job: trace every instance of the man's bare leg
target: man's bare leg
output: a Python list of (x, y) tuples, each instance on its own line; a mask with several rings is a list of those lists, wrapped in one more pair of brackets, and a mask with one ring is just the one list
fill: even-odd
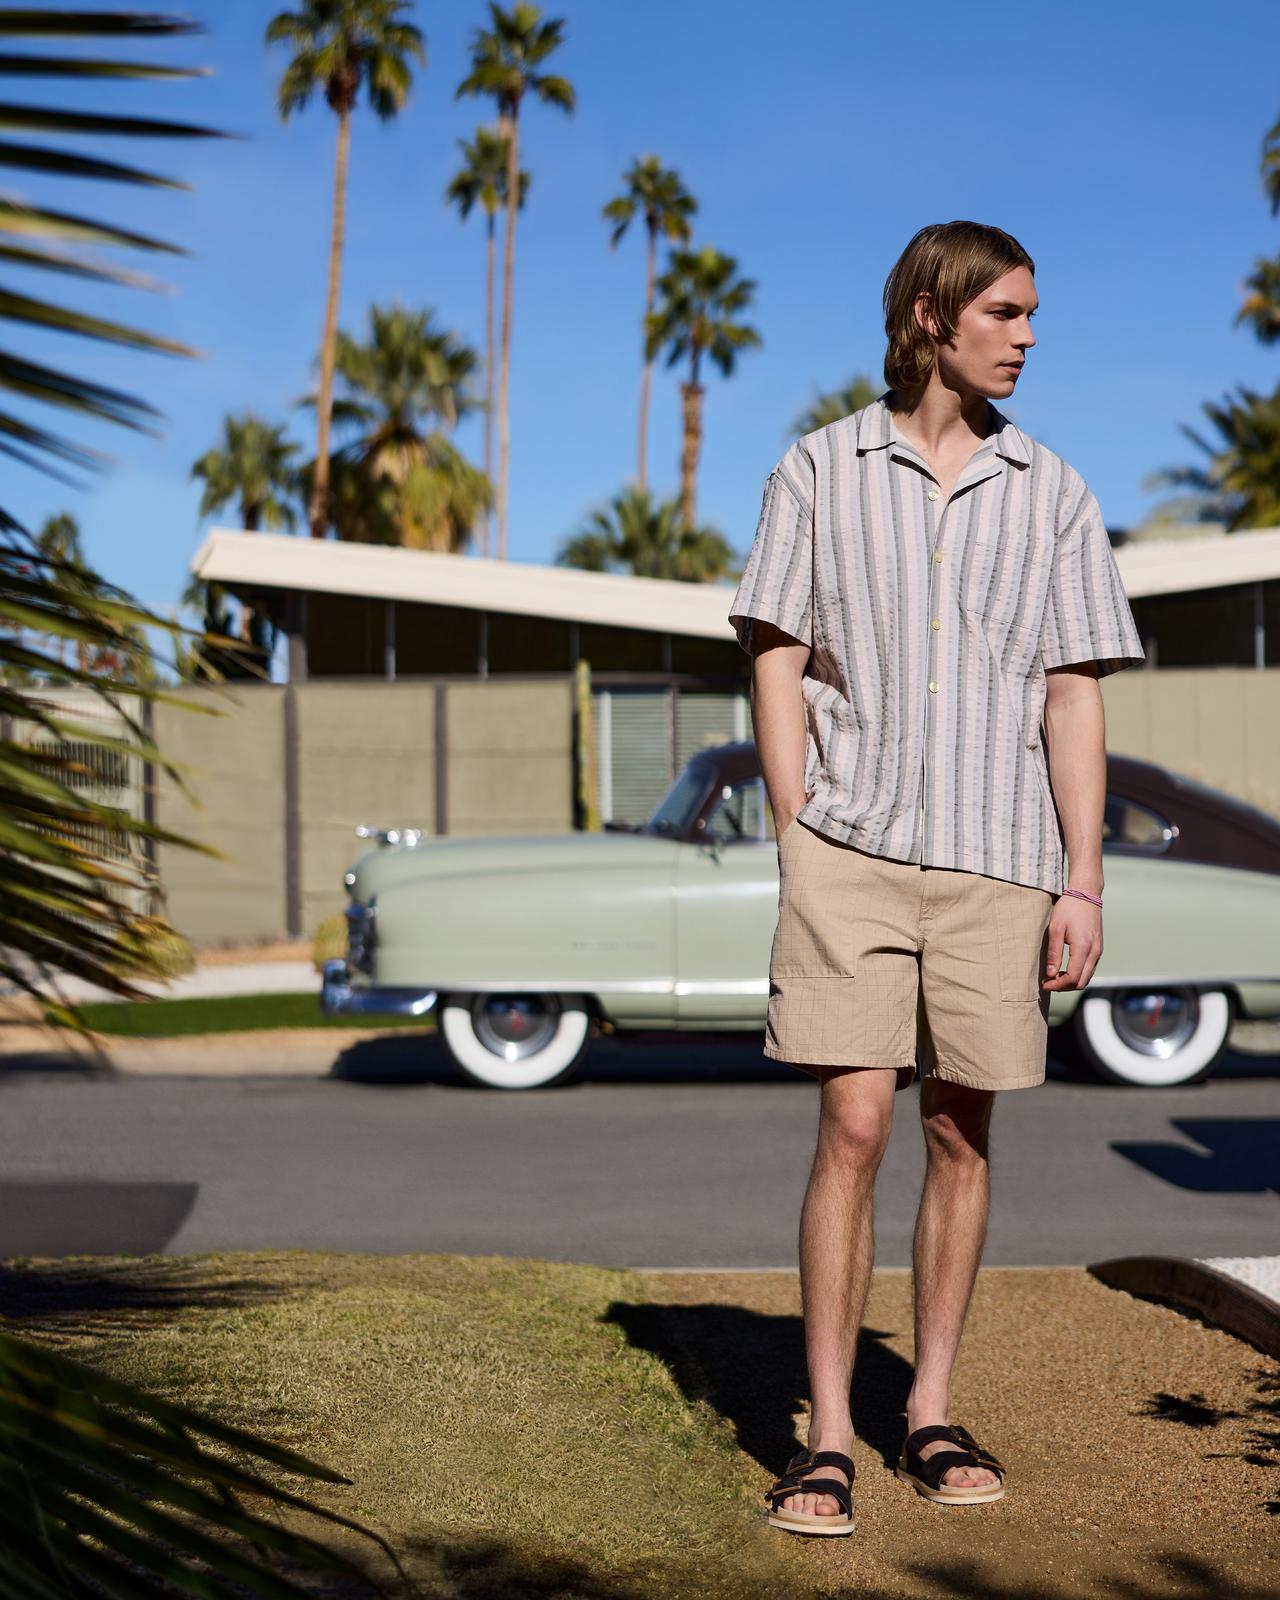
[[(907, 1431), (948, 1422), (950, 1380), (986, 1235), (989, 1206), (988, 1138), (993, 1092), (973, 1089), (929, 1076), (921, 1082), (920, 1107), (927, 1154), (926, 1176), (916, 1223), (913, 1248), (916, 1368), (907, 1404)], [(942, 1482), (955, 1487), (975, 1487), (999, 1481), (987, 1468), (955, 1467), (946, 1472)], [(945, 1441), (937, 1441), (921, 1449), (921, 1457), (954, 1447)]]
[[(854, 1357), (873, 1260), (873, 1199), (875, 1178), (891, 1129), (896, 1073), (886, 1069), (821, 1067), (821, 1094), (817, 1144), (800, 1220), (800, 1273), (806, 1349), (812, 1407), (807, 1443), (811, 1451), (834, 1450), (851, 1455), (853, 1443), (850, 1394)], [(819, 1515), (839, 1513), (840, 1507), (830, 1494), (796, 1493), (782, 1501), (786, 1509)], [(822, 1466), (809, 1475), (846, 1481), (843, 1472)]]

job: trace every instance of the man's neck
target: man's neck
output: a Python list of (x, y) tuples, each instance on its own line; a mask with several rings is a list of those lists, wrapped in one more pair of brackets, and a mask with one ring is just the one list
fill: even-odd
[(920, 447), (929, 456), (940, 456), (951, 450), (968, 448), (989, 436), (994, 420), (988, 399), (980, 394), (961, 393), (945, 387), (937, 381), (936, 372), (911, 409), (906, 409), (903, 397), (896, 391), (891, 392), (890, 404), (896, 428), (908, 441)]

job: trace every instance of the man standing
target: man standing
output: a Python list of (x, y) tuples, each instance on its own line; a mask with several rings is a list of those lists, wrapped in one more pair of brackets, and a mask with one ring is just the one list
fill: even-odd
[(989, 1126), (995, 1093), (1044, 1081), (1050, 992), (1086, 986), (1102, 953), (1104, 719), (1099, 677), (1144, 659), (1096, 499), (1074, 468), (1013, 425), (989, 400), (1012, 394), (1033, 339), (1034, 263), (1014, 238), (995, 228), (961, 220), (919, 230), (885, 283), (887, 392), (870, 405), (796, 441), (769, 474), (754, 542), (729, 617), (751, 658), (753, 725), (775, 822), (780, 872), (779, 917), (772, 950), (765, 1053), (813, 1075), (821, 1085), (817, 1145), (800, 1220), (800, 1273), (811, 1403), (808, 1443), (767, 1493), (770, 1524), (794, 1532), (841, 1534), (853, 1531), (851, 1377), (873, 1257), (873, 1182), (889, 1135), (894, 1095), (919, 1073), (927, 1168), (914, 1236), (915, 1366), (898, 1475), (929, 1499), (952, 1504), (994, 1501), (1004, 1494), (1005, 1467), (949, 1417), (949, 1385), (987, 1228)]

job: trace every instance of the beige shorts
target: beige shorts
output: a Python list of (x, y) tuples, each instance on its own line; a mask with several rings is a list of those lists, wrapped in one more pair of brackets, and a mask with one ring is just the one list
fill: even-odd
[(764, 1053), (817, 1076), (821, 1065), (857, 1066), (897, 1070), (899, 1090), (910, 1084), (916, 1071), (984, 1090), (1033, 1086), (1045, 1080), (1049, 994), (1041, 988), (1054, 896), (1047, 890), (963, 870), (925, 866), (877, 856), (835, 841), (794, 820), (779, 839), (779, 916), (772, 949)]

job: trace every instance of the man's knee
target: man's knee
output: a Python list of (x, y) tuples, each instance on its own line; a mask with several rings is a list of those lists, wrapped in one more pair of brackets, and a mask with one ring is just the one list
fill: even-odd
[(892, 1123), (894, 1074), (877, 1069), (866, 1069), (855, 1072), (843, 1072), (824, 1083), (820, 1120), (819, 1138), (840, 1160), (861, 1165), (878, 1166), (888, 1142)]
[(973, 1089), (937, 1080), (926, 1080), (930, 1087), (921, 1097), (921, 1119), (929, 1157), (966, 1165), (975, 1165), (987, 1161), (990, 1119), (994, 1098), (994, 1091)]

